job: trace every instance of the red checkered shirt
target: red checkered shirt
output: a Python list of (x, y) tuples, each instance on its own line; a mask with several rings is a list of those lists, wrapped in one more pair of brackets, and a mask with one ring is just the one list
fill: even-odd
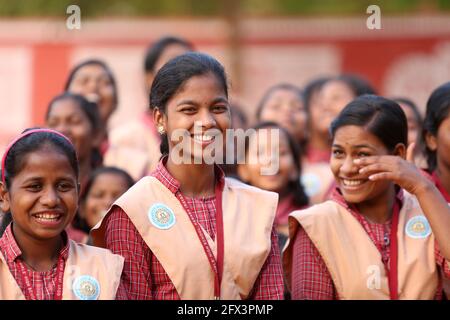
[[(19, 266), (19, 264), (24, 265), (30, 279), (38, 300), (53, 300), (56, 288), (57, 274), (57, 264), (51, 270), (42, 272), (32, 270), (24, 263), (21, 257), (22, 253), (16, 241), (12, 232), (12, 222), (7, 228), (0, 240), (0, 250), (4, 257), (11, 273), (28, 301), (31, 298), (25, 288)], [(65, 261), (67, 260), (69, 252), (69, 244), (67, 235), (64, 231), (62, 234), (64, 243), (63, 247), (60, 251), (59, 255)]]
[[(336, 300), (338, 297), (330, 274), (323, 259), (303, 228), (300, 227), (294, 239), (293, 248), (294, 256), (292, 270), (292, 298), (306, 300)], [(370, 237), (374, 243), (378, 243), (380, 248), (384, 248), (385, 252), (380, 252), (390, 258), (389, 246), (384, 246), (384, 235), (386, 229), (388, 237), (390, 234), (390, 220), (383, 224), (370, 222), (366, 220), (375, 238)], [(362, 219), (366, 219), (362, 215), (349, 208), (347, 204), (339, 192), (334, 191), (332, 200), (346, 207), (357, 220), (363, 225)], [(445, 262), (445, 259), (440, 252), (436, 242), (435, 249), (435, 258), (437, 264), (443, 271), (445, 277), (450, 278), (450, 269)], [(440, 281), (435, 298), (438, 300), (442, 298), (442, 278)], [(402, 201), (402, 193), (398, 192), (397, 201)]]
[[(180, 299), (175, 287), (161, 264), (145, 242), (125, 212), (120, 207), (114, 207), (106, 222), (107, 226), (105, 238), (107, 248), (116, 254), (122, 255), (125, 259), (121, 282), (116, 299), (159, 300), (176, 300)], [(180, 183), (169, 174), (161, 160), (153, 175), (179, 199), (183, 198), (190, 212), (214, 240), (216, 231), (215, 209), (215, 196), (210, 197), (190, 198), (183, 195), (180, 190)], [(266, 300), (283, 298), (283, 277), (280, 254), (276, 233), (272, 229), (271, 238), (271, 251), (255, 283), (249, 299), (257, 299)], [(220, 179), (225, 178), (223, 173), (220, 169)]]

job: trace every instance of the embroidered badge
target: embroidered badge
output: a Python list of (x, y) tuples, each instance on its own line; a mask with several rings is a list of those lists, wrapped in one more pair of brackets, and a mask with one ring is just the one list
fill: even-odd
[(321, 183), (320, 179), (317, 174), (311, 173), (306, 173), (301, 176), (301, 182), (305, 189), (305, 193), (310, 197), (311, 197), (319, 193), (321, 189)]
[(72, 289), (76, 297), (81, 300), (97, 300), (99, 296), (100, 292), (100, 286), (98, 281), (94, 277), (87, 275), (83, 275), (78, 277), (77, 277), (73, 283)]
[(168, 206), (158, 203), (151, 206), (148, 212), (148, 217), (150, 221), (156, 228), (165, 230), (170, 228), (174, 225), (176, 221), (175, 216), (172, 210)]
[(424, 216), (415, 216), (408, 221), (406, 225), (406, 229), (405, 231), (408, 236), (415, 239), (419, 239), (428, 237), (431, 233), (431, 228), (428, 221), (427, 220)]

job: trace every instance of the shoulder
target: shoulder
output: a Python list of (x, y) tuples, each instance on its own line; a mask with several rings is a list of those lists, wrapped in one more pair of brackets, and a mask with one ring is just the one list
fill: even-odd
[(234, 178), (226, 177), (225, 180), (225, 185), (229, 188), (233, 190), (245, 192), (250, 193), (257, 195), (272, 197), (278, 199), (278, 194), (274, 192), (261, 189), (244, 183)]
[(124, 258), (122, 256), (112, 253), (110, 250), (89, 245), (77, 243), (71, 240), (70, 241), (70, 254), (76, 254), (79, 259), (83, 259), (85, 261), (94, 260), (99, 261), (103, 261), (109, 265), (112, 263), (116, 265), (123, 265)]

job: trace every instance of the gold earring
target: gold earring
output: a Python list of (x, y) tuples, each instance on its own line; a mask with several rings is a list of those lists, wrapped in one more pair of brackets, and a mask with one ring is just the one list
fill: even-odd
[(160, 135), (164, 134), (165, 132), (164, 128), (161, 124), (160, 126), (158, 126), (157, 130)]

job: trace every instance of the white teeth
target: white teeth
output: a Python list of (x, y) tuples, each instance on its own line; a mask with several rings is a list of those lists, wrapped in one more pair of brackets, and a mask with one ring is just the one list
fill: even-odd
[(211, 141), (213, 138), (213, 136), (207, 135), (194, 135), (194, 139), (200, 141)]
[(42, 220), (55, 221), (59, 219), (60, 217), (60, 215), (48, 214), (37, 214), (36, 217), (37, 219)]
[(344, 185), (349, 186), (355, 186), (359, 185), (363, 183), (363, 180), (350, 180), (344, 179), (342, 180)]

